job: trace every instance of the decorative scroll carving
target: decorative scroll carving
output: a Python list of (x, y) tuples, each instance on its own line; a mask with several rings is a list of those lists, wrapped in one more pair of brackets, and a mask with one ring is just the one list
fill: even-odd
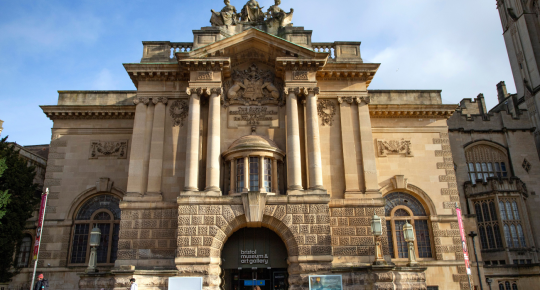
[(293, 71), (293, 80), (308, 80), (308, 72), (306, 71)]
[(327, 125), (332, 126), (333, 122), (333, 118), (336, 113), (336, 107), (334, 102), (330, 100), (324, 99), (326, 100), (319, 100), (317, 105), (317, 109), (319, 117), (321, 120), (323, 126)]
[(213, 72), (211, 71), (201, 71), (203, 72), (198, 72), (197, 80), (212, 80), (213, 78)]
[(146, 97), (135, 97), (133, 101), (135, 105), (139, 105), (137, 104), (141, 103), (145, 105), (148, 105), (150, 101), (150, 99)]
[(168, 100), (168, 98), (166, 97), (154, 97), (153, 99), (152, 97), (152, 102), (156, 105), (161, 102), (162, 103), (165, 105), (167, 104)]
[(379, 156), (381, 157), (385, 157), (389, 154), (405, 154), (405, 156), (412, 157), (413, 155), (411, 148), (411, 141), (402, 139), (400, 140), (391, 140), (387, 141), (383, 139), (378, 139), (377, 141)]
[(189, 108), (188, 103), (184, 100), (176, 100), (170, 107), (169, 111), (172, 118), (174, 122), (173, 127), (178, 126), (183, 126), (183, 122), (186, 117), (188, 116)]
[(281, 80), (277, 79), (273, 73), (269, 70), (265, 71), (261, 70), (253, 63), (248, 70), (234, 70), (232, 73), (232, 79), (225, 83), (225, 90), (228, 94), (222, 98), (223, 104), (225, 106), (236, 104), (245, 105), (265, 105), (269, 104), (278, 105), (283, 105), (281, 94), (282, 88), (283, 86)]
[(90, 154), (89, 159), (96, 159), (100, 157), (116, 157), (119, 159), (126, 159), (127, 155), (128, 140), (112, 141), (103, 141), (97, 140), (99, 141), (91, 141), (90, 148)]

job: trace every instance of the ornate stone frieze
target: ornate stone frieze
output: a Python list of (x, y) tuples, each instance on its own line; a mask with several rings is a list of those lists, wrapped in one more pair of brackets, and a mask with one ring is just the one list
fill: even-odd
[(281, 80), (275, 77), (274, 73), (269, 70), (265, 71), (261, 70), (253, 63), (248, 70), (233, 70), (231, 80), (226, 81), (224, 84), (226, 94), (223, 98), (223, 105), (226, 106), (237, 104), (244, 105), (282, 105), (283, 103), (281, 93), (283, 85)]
[(90, 148), (90, 154), (89, 159), (96, 159), (100, 157), (115, 157), (119, 159), (125, 159), (127, 156), (128, 142), (127, 140), (111, 141), (104, 141), (98, 140), (96, 141), (91, 141)]
[(156, 105), (161, 102), (162, 103), (165, 105), (167, 104), (168, 100), (168, 98), (166, 97), (154, 97), (153, 99), (152, 97), (152, 102)]
[(413, 155), (411, 148), (411, 141), (402, 139), (400, 140), (391, 140), (387, 141), (383, 139), (378, 139), (377, 141), (378, 149), (378, 153), (380, 157), (385, 157), (389, 154), (403, 154), (408, 157), (412, 157)]
[(306, 71), (293, 71), (293, 80), (308, 80), (308, 72)]
[(133, 99), (133, 103), (136, 105), (141, 104), (148, 105), (150, 101), (150, 98), (146, 97), (137, 97)]
[(197, 80), (212, 80), (213, 78), (213, 72), (211, 71), (200, 71), (202, 72), (198, 72)]
[(169, 109), (170, 114), (174, 122), (173, 127), (178, 126), (183, 126), (183, 122), (186, 117), (188, 116), (189, 108), (188, 103), (184, 100), (177, 100), (172, 103), (172, 104)]
[(333, 122), (333, 119), (336, 113), (336, 106), (333, 100), (324, 99), (323, 100), (319, 100), (317, 106), (318, 115), (321, 120), (321, 122), (323, 126), (327, 125), (332, 126)]

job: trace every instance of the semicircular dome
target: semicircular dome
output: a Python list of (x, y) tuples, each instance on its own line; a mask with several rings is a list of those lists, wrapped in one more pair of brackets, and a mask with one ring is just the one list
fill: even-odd
[(261, 149), (276, 149), (280, 150), (276, 143), (272, 140), (268, 138), (258, 135), (246, 135), (236, 140), (229, 146), (228, 151), (246, 150)]

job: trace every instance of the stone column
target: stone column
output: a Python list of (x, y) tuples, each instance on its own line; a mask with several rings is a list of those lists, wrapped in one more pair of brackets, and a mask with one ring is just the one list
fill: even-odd
[(231, 159), (230, 162), (230, 191), (229, 193), (230, 195), (235, 193), (236, 191), (236, 165), (235, 163), (236, 159)]
[(301, 154), (299, 130), (298, 109), (297, 97), (299, 93), (299, 88), (285, 88), (285, 94), (288, 95), (286, 107), (287, 113), (287, 174), (288, 190), (302, 190), (301, 163)]
[(198, 191), (198, 173), (199, 153), (200, 107), (200, 98), (203, 93), (203, 88), (187, 88), (186, 93), (190, 95), (189, 104), (188, 124), (187, 133), (186, 158), (185, 177), (185, 186), (184, 191)]
[(218, 88), (210, 88), (208, 123), (207, 148), (206, 173), (206, 186), (205, 191), (217, 192), (221, 195), (219, 184), (220, 165), (219, 161), (220, 155), (220, 96), (222, 93), (222, 87)]
[(366, 193), (379, 193), (378, 187), (377, 172), (375, 150), (373, 140), (371, 122), (368, 105), (370, 102), (370, 96), (365, 96), (363, 97), (357, 97), (356, 100), (358, 104), (359, 125), (360, 129), (360, 136), (362, 155), (364, 177), (365, 183), (365, 189)]
[(277, 194), (279, 194), (278, 185), (278, 171), (277, 160), (278, 159), (274, 158), (272, 160), (272, 168), (271, 185), (271, 191)]
[(320, 138), (317, 109), (317, 96), (319, 93), (319, 87), (311, 87), (306, 89), (306, 114), (307, 140), (308, 156), (309, 178), (309, 183), (310, 189), (323, 189), (322, 164), (321, 159)]
[(159, 97), (151, 99), (155, 106), (154, 111), (154, 119), (152, 129), (150, 156), (148, 178), (148, 187), (147, 192), (152, 195), (161, 195), (162, 176), (163, 166), (164, 137), (166, 109), (166, 106), (168, 99), (165, 97)]
[(264, 186), (264, 158), (265, 157), (261, 156), (259, 158), (259, 191), (262, 192), (267, 192)]
[(136, 106), (131, 145), (131, 150), (130, 155), (128, 177), (127, 190), (128, 194), (132, 193), (140, 195), (144, 194), (143, 184), (143, 180), (147, 176), (143, 176), (144, 170), (144, 164), (145, 142), (146, 116), (147, 106), (149, 102), (149, 98), (139, 97), (141, 98), (135, 98), (133, 102)]
[(244, 157), (244, 185), (243, 192), (247, 192), (250, 190), (249, 179), (249, 156), (245, 156), (247, 157)]
[(143, 167), (143, 176), (146, 178), (143, 178), (143, 183), (142, 188), (143, 192), (147, 192), (148, 184), (148, 177), (149, 170), (150, 154), (151, 148), (152, 134), (154, 118), (154, 113), (155, 107), (151, 101), (147, 107), (146, 114), (146, 119), (145, 138), (144, 136), (145, 144), (144, 164)]

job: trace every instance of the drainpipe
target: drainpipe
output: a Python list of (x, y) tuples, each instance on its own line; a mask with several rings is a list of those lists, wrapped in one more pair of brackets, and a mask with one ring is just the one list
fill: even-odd
[(477, 233), (473, 231), (471, 231), (469, 235), (472, 239), (472, 241), (474, 252), (475, 258), (479, 281), (480, 287), (481, 290), (483, 290), (483, 285), (481, 277), (479, 264), (477, 254), (474, 238), (477, 236)]

